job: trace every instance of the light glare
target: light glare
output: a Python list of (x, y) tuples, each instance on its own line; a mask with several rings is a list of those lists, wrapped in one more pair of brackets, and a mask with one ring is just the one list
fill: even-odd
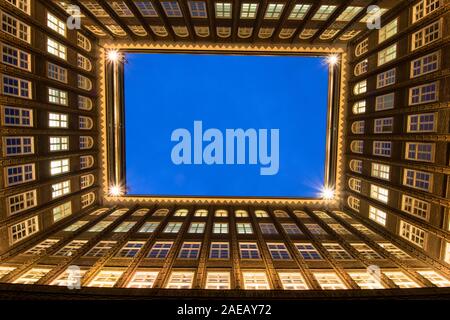
[(110, 196), (118, 197), (123, 195), (123, 188), (121, 186), (115, 185), (113, 186), (111, 186), (109, 192)]
[(322, 190), (322, 198), (326, 200), (332, 200), (334, 198), (335, 194), (335, 193), (334, 189), (328, 187), (324, 187)]
[(107, 60), (111, 62), (116, 62), (120, 60), (121, 56), (121, 54), (116, 50), (109, 50), (107, 53)]

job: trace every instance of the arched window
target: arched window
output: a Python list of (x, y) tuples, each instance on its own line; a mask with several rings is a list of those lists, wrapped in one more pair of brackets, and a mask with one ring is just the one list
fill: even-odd
[(140, 36), (142, 37), (147, 35), (147, 33), (144, 27), (140, 25), (128, 25), (128, 26), (132, 32), (138, 36)]
[(228, 38), (231, 34), (231, 28), (229, 27), (217, 27), (216, 30), (218, 37), (223, 38)]
[(92, 118), (84, 116), (79, 116), (79, 129), (84, 130), (89, 130), (93, 128), (93, 122)]
[(107, 24), (109, 25), (105, 25), (110, 31), (116, 35), (121, 36), (125, 36), (127, 35), (125, 31), (119, 25), (111, 24)]
[(258, 33), (258, 37), (262, 39), (266, 39), (271, 37), (273, 35), (274, 29), (275, 28), (260, 28)]
[(93, 204), (95, 200), (96, 197), (94, 192), (90, 192), (90, 193), (85, 194), (81, 196), (81, 207), (84, 208), (85, 208)]
[(216, 210), (215, 213), (215, 217), (228, 217), (228, 211), (226, 210)]
[(164, 37), (168, 36), (168, 34), (167, 29), (163, 26), (150, 26), (151, 29), (155, 34), (156, 35), (160, 37)]
[(305, 40), (310, 38), (319, 30), (317, 29), (305, 29), (300, 33), (299, 38)]
[(339, 29), (327, 29), (321, 34), (319, 38), (322, 40), (328, 40), (333, 38), (339, 31)]
[(195, 30), (196, 34), (200, 37), (208, 37), (210, 35), (209, 28), (210, 27), (202, 26), (195, 26)]
[(235, 212), (235, 216), (238, 217), (248, 217), (248, 212), (245, 210), (236, 210)]
[(358, 76), (367, 72), (368, 68), (368, 59), (364, 59), (366, 60), (363, 60), (356, 65), (354, 69), (354, 75), (357, 76)]
[(88, 136), (80, 136), (79, 139), (79, 146), (81, 150), (90, 149), (93, 147), (94, 141), (92, 137)]
[(77, 63), (78, 67), (79, 67), (87, 71), (91, 71), (92, 69), (92, 65), (89, 59), (86, 57), (78, 53), (77, 56)]
[(359, 212), (360, 206), (360, 201), (359, 199), (352, 196), (349, 196), (347, 202), (349, 206), (349, 207), (358, 212)]
[(362, 114), (366, 112), (366, 101), (364, 100), (362, 100), (357, 102), (353, 105), (353, 109), (352, 110), (354, 114)]
[(289, 216), (285, 211), (281, 210), (275, 210), (274, 213), (275, 217), (282, 218), (288, 218)]
[(241, 38), (249, 38), (252, 34), (253, 28), (245, 27), (239, 27), (238, 30), (238, 36)]
[(81, 156), (80, 159), (80, 169), (84, 169), (91, 168), (94, 164), (94, 160), (93, 156), (89, 155), (85, 156)]
[(349, 166), (351, 171), (358, 173), (362, 173), (362, 161), (360, 160), (356, 160), (354, 159), (350, 161)]
[(182, 37), (187, 37), (189, 36), (189, 32), (187, 28), (188, 27), (182, 26), (172, 26), (173, 30), (177, 36)]
[(82, 110), (88, 110), (86, 111), (92, 110), (93, 104), (91, 99), (87, 97), (79, 95), (78, 98), (78, 108)]
[(264, 210), (255, 210), (254, 214), (255, 214), (256, 217), (261, 218), (269, 217), (269, 214)]
[(87, 174), (89, 175), (84, 175), (80, 177), (80, 189), (83, 189), (91, 186), (94, 184), (95, 178), (93, 174)]
[(184, 217), (188, 215), (188, 210), (186, 209), (179, 209), (175, 211), (174, 216), (179, 217)]
[(91, 80), (84, 76), (80, 75), (78, 75), (78, 88), (80, 88), (84, 90), (89, 91), (92, 89), (92, 84)]
[(198, 209), (197, 211), (196, 209), (194, 216), (199, 217), (207, 217), (208, 215), (208, 210), (202, 209)]
[(353, 91), (354, 94), (357, 95), (367, 92), (367, 80), (363, 80), (355, 84)]
[(279, 38), (282, 39), (288, 39), (292, 37), (296, 29), (294, 28), (282, 28), (279, 34)]
[(363, 152), (364, 142), (361, 140), (354, 140), (356, 141), (352, 141), (350, 147), (352, 152), (362, 154)]
[(363, 120), (361, 121), (356, 121), (352, 123), (351, 129), (352, 133), (357, 134), (363, 134), (365, 130), (365, 121)]
[(169, 212), (169, 210), (167, 209), (160, 209), (156, 210), (153, 214), (153, 216), (166, 216)]
[(356, 46), (355, 50), (355, 54), (357, 57), (360, 56), (368, 51), (368, 38), (367, 38), (361, 42)]
[(361, 30), (348, 30), (350, 31), (346, 31), (339, 39), (343, 41), (347, 41), (353, 38), (361, 32)]
[(349, 188), (354, 191), (360, 193), (361, 191), (361, 181), (360, 179), (350, 178), (348, 181)]
[(139, 209), (135, 211), (132, 215), (133, 216), (142, 216), (146, 215), (149, 211), (149, 209), (145, 208), (141, 208), (143, 209)]
[(296, 210), (295, 209), (294, 214), (297, 218), (309, 218), (310, 216), (305, 212), (301, 210)]
[(87, 51), (91, 51), (92, 45), (91, 47), (91, 43), (89, 39), (79, 32), (77, 32), (77, 45)]

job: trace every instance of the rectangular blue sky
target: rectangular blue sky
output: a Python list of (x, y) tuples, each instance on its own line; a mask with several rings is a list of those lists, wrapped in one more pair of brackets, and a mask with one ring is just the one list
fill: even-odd
[[(323, 184), (324, 174), (328, 77), (328, 70), (320, 57), (207, 55), (189, 54), (135, 54), (126, 55), (125, 76), (126, 173), (128, 194), (139, 195), (222, 196), (277, 197), (317, 197)], [(226, 129), (267, 129), (270, 137), (270, 129), (279, 129), (279, 171), (272, 175), (260, 175), (262, 164), (248, 164), (248, 153), (245, 164), (175, 164), (171, 156), (173, 148), (178, 144), (170, 139), (174, 130), (183, 128), (190, 132), (194, 140), (194, 121), (202, 121), (203, 131), (214, 127), (225, 135)], [(205, 148), (210, 142), (204, 142), (200, 145)]]

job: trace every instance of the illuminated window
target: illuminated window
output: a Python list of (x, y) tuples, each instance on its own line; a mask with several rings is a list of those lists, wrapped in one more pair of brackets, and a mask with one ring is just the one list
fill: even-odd
[(55, 151), (67, 151), (69, 148), (69, 138), (66, 136), (61, 136), (57, 137), (49, 137), (49, 145), (50, 151), (54, 152)]
[(431, 192), (432, 188), (432, 185), (433, 175), (434, 174), (421, 171), (414, 170), (405, 168), (404, 171), (403, 181), (403, 185), (422, 190), (426, 191)]
[(60, 182), (52, 185), (52, 197), (53, 199), (70, 193), (70, 180), (68, 180), (66, 181)]
[(365, 121), (356, 121), (352, 123), (351, 129), (352, 133), (357, 134), (364, 134), (365, 126)]
[(52, 175), (56, 175), (65, 173), (70, 171), (69, 159), (62, 159), (60, 160), (54, 160), (50, 162), (50, 174)]
[(440, 39), (442, 35), (441, 28), (441, 21), (439, 20), (427, 26), (412, 34), (411, 39), (412, 42), (411, 47), (411, 51), (413, 51), (427, 45), (432, 43)]
[(424, 249), (426, 237), (427, 235), (425, 231), (408, 223), (405, 221), (401, 220), (400, 223), (399, 231), (399, 235), (403, 238), (416, 245)]
[(67, 69), (61, 67), (55, 64), (48, 62), (47, 63), (47, 74), (48, 78), (55, 80), (56, 80), (63, 83), (67, 83)]
[(311, 38), (318, 30), (319, 29), (305, 29), (300, 33), (299, 38), (304, 40), (307, 39)]
[(224, 210), (216, 210), (215, 213), (215, 217), (228, 217), (228, 211)]
[(67, 202), (52, 209), (53, 216), (53, 221), (55, 222), (60, 220), (72, 214), (72, 208), (71, 201)]
[(420, 286), (412, 280), (402, 272), (398, 271), (400, 272), (383, 272), (386, 276), (392, 280), (395, 284), (401, 288), (416, 288)]
[(175, 222), (171, 222), (169, 223), (168, 223), (163, 232), (166, 233), (178, 233), (180, 231), (182, 224), (183, 223)]
[(343, 282), (339, 278), (336, 273), (329, 273), (315, 272), (314, 276), (323, 290), (332, 290), (347, 289)]
[(26, 42), (31, 43), (31, 27), (10, 15), (0, 10), (1, 24), (1, 30), (6, 33)]
[(423, 270), (419, 271), (416, 271), (431, 282), (438, 287), (450, 287), (450, 281), (445, 278), (439, 274), (432, 270)]
[(66, 245), (53, 255), (58, 256), (71, 256), (75, 254), (78, 250), (88, 242), (87, 240), (72, 240), (71, 242)]
[(240, 255), (241, 259), (261, 259), (260, 253), (259, 252), (258, 245), (255, 243), (248, 243), (240, 242), (239, 245)]
[(144, 245), (146, 243), (142, 241), (128, 241), (120, 250), (116, 255), (116, 257), (128, 258), (132, 258), (136, 256)]
[(59, 242), (59, 239), (48, 239), (41, 242), (25, 252), (26, 255), (40, 255), (46, 251), (44, 250), (46, 250), (58, 242)]
[(208, 215), (208, 211), (203, 209), (198, 209), (200, 210), (196, 210), (194, 216), (197, 217), (207, 217)]
[(52, 88), (48, 88), (48, 99), (49, 103), (62, 105), (67, 106), (68, 104), (68, 93), (65, 91), (60, 90)]
[(32, 99), (32, 85), (31, 81), (5, 75), (2, 75), (2, 93), (5, 95), (14, 96), (28, 99)]
[(360, 101), (359, 101), (354, 104), (352, 110), (353, 114), (362, 114), (366, 112), (366, 101), (364, 100)]
[(212, 242), (210, 248), (210, 253), (209, 258), (212, 259), (229, 259), (230, 255), (230, 252), (229, 243), (225, 242)]
[(79, 269), (75, 271), (71, 270), (70, 267), (63, 272), (54, 280), (52, 281), (50, 285), (62, 286), (67, 287), (74, 287), (78, 284), (81, 283), (81, 280), (84, 275), (87, 271), (88, 270)]
[(198, 36), (201, 37), (208, 37), (210, 35), (209, 28), (210, 27), (202, 26), (194, 26), (195, 31)]
[(280, 39), (288, 39), (292, 37), (296, 30), (295, 28), (282, 28), (278, 36), (279, 36)]
[(255, 210), (255, 212), (254, 213), (257, 218), (264, 218), (269, 217), (268, 213), (266, 211), (262, 210)]
[(236, 210), (235, 213), (235, 217), (238, 218), (242, 218), (247, 217), (249, 216), (247, 211), (243, 210)]
[(34, 284), (47, 274), (51, 269), (49, 268), (33, 268), (28, 271), (15, 280), (14, 279), (13, 283), (20, 284)]
[(337, 7), (338, 6), (332, 5), (321, 5), (317, 11), (312, 18), (312, 20), (318, 20), (322, 21), (327, 20)]
[(237, 223), (236, 226), (238, 235), (239, 234), (253, 234), (253, 230), (251, 224), (249, 223)]
[(89, 206), (93, 204), (96, 198), (95, 193), (91, 192), (86, 194), (81, 195), (81, 208), (84, 208)]
[(93, 14), (97, 17), (109, 17), (109, 16), (106, 12), (102, 7), (102, 6), (97, 3), (93, 1), (83, 1), (82, 4)]
[(274, 213), (275, 217), (280, 218), (289, 218), (289, 216), (285, 211), (281, 210), (275, 210)]
[(379, 35), (378, 39), (378, 43), (381, 43), (386, 40), (393, 36), (397, 33), (398, 25), (398, 19), (395, 19), (388, 23), (380, 29), (378, 35)]
[(88, 285), (88, 287), (113, 287), (122, 275), (124, 271), (116, 270), (101, 270)]
[(353, 6), (349, 6), (345, 8), (345, 9), (336, 19), (336, 21), (351, 21), (363, 8), (364, 7)]
[(175, 217), (186, 217), (188, 214), (188, 210), (186, 209), (181, 209), (177, 210), (174, 214)]
[(47, 41), (47, 51), (52, 54), (62, 59), (66, 60), (67, 58), (67, 49), (65, 46), (58, 42), (52, 39), (48, 38)]
[(378, 66), (380, 66), (389, 62), (397, 58), (397, 44), (394, 44), (378, 52)]
[(249, 38), (252, 34), (253, 28), (249, 27), (239, 27), (238, 30), (238, 36), (241, 38)]
[(382, 242), (378, 243), (378, 244), (390, 253), (399, 259), (411, 259), (411, 257), (403, 251), (394, 245), (390, 243)]
[(447, 263), (450, 263), (450, 242), (446, 242), (445, 253), (444, 257), (444, 261)]
[(301, 20), (305, 17), (311, 6), (312, 5), (306, 4), (295, 4), (295, 5), (290, 14), (288, 19), (291, 20)]
[(230, 273), (228, 272), (207, 272), (207, 275), (205, 289), (218, 289), (216, 290), (225, 289), (230, 289)]
[(381, 178), (379, 179), (388, 180), (390, 179), (390, 167), (391, 166), (378, 163), (372, 163), (371, 166), (371, 173), (372, 177)]
[(216, 18), (220, 19), (223, 18), (231, 18), (232, 16), (232, 3), (220, 2), (216, 2), (215, 4), (215, 8)]
[(380, 282), (370, 274), (366, 272), (349, 272), (350, 277), (354, 280), (361, 289), (382, 289), (384, 288)]
[(51, 29), (55, 31), (61, 35), (65, 37), (66, 35), (66, 26), (65, 22), (59, 19), (55, 16), (49, 12), (47, 12), (47, 26)]
[(173, 244), (173, 242), (155, 242), (147, 256), (149, 258), (158, 259), (162, 259), (166, 258)]
[(375, 199), (384, 203), (388, 203), (389, 193), (388, 189), (383, 188), (379, 186), (371, 184), (370, 190), (370, 194), (371, 198)]
[(128, 232), (133, 228), (136, 223), (135, 221), (126, 221), (124, 222), (123, 222), (118, 226), (115, 228), (113, 232), (118, 233), (123, 233)]
[(77, 221), (68, 227), (63, 230), (67, 232), (72, 232), (77, 230), (89, 222), (87, 221), (79, 220), (81, 221)]
[(265, 272), (243, 272), (244, 288), (247, 290), (268, 290), (271, 288), (270, 287), (267, 276)]
[(100, 221), (88, 230), (88, 232), (100, 232), (107, 228), (112, 222), (113, 221)]
[(189, 233), (204, 233), (205, 227), (205, 223), (201, 222), (192, 222), (190, 225), (188, 232)]
[(284, 6), (284, 4), (282, 3), (269, 3), (266, 10), (264, 17), (266, 19), (279, 19), (283, 10)]
[(363, 259), (372, 260), (376, 260), (383, 259), (383, 257), (381, 256), (375, 251), (366, 244), (364, 243), (351, 243), (352, 247), (353, 247), (365, 258)]
[(431, 73), (438, 70), (440, 67), (440, 51), (438, 51), (413, 60), (411, 63), (411, 78), (412, 78), (420, 76)]
[(192, 286), (193, 281), (194, 277), (194, 272), (172, 272), (169, 278), (169, 280), (166, 286), (167, 289), (190, 289)]
[(241, 5), (240, 18), (243, 19), (252, 19), (256, 18), (256, 15), (258, 7), (258, 3), (242, 3)]
[(328, 40), (333, 38), (340, 30), (341, 29), (327, 29), (320, 35), (320, 39), (323, 40)]
[(159, 224), (159, 222), (145, 222), (139, 230), (138, 232), (141, 233), (151, 233), (155, 231)]
[(329, 224), (329, 227), (333, 229), (334, 231), (340, 235), (351, 235), (351, 232), (349, 231), (341, 225), (339, 224)]
[(28, 182), (35, 180), (35, 166), (34, 162), (29, 164), (17, 165), (13, 166), (9, 166), (5, 167), (6, 179), (6, 186), (11, 186), (20, 184)]
[(283, 286), (283, 289), (288, 290), (308, 290), (308, 286), (307, 286), (303, 277), (300, 272), (278, 272), (278, 274)]
[(224, 234), (228, 233), (228, 223), (214, 223), (213, 226), (213, 233), (218, 234)]
[(129, 288), (152, 288), (157, 277), (159, 272), (155, 271), (152, 272), (148, 271), (136, 271), (131, 279), (128, 283), (126, 287)]
[(430, 211), (430, 203), (427, 202), (410, 196), (408, 195), (403, 194), (402, 197), (402, 203), (401, 210), (412, 215), (425, 220), (428, 220)]

